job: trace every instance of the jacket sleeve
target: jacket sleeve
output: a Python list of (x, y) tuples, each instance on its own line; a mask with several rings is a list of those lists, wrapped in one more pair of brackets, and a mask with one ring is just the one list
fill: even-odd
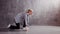
[(29, 16), (25, 15), (25, 22), (27, 26), (29, 22)]

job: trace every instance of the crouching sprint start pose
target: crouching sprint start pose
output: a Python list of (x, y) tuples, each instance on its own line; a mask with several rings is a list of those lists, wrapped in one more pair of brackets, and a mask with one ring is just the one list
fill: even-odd
[(32, 15), (32, 10), (30, 9), (29, 8), (26, 12), (20, 13), (16, 15), (15, 20), (15, 24), (16, 26), (10, 24), (9, 23), (8, 28), (13, 29), (20, 29), (20, 26), (22, 22), (23, 29), (28, 29), (27, 24), (28, 26), (29, 20), (29, 15)]

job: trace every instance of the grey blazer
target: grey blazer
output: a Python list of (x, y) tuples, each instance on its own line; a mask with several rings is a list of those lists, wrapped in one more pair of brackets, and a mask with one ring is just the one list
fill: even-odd
[(18, 23), (23, 23), (24, 21), (24, 19), (27, 26), (29, 22), (29, 15), (26, 13), (20, 13), (16, 15), (15, 18), (15, 22)]

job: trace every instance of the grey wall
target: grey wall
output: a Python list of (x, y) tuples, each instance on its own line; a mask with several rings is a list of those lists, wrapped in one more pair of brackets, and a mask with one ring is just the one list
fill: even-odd
[(10, 22), (10, 24), (14, 23), (14, 16), (17, 16), (15, 15), (21, 12), (25, 12), (24, 11), (29, 8), (33, 9), (33, 13), (31, 17), (30, 18), (30, 24), (35, 25), (54, 25), (59, 26), (60, 24), (60, 9), (59, 11), (60, 7), (60, 0), (0, 0), (0, 27), (6, 27)]

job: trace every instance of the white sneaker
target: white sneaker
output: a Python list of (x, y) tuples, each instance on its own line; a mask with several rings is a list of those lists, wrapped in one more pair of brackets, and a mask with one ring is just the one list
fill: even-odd
[(8, 28), (12, 25), (10, 23), (7, 28)]
[(24, 27), (23, 30), (27, 30), (26, 31), (30, 29), (28, 27)]

